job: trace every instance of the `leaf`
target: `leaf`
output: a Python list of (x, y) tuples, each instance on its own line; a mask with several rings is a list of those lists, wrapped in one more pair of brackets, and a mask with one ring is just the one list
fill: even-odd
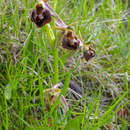
[(6, 99), (9, 100), (11, 98), (12, 86), (9, 82), (6, 86), (5, 91), (4, 91)]
[(34, 56), (34, 51), (33, 47), (34, 49), (34, 44), (33, 39), (34, 41), (35, 32), (33, 28), (28, 35), (27, 39), (25, 40), (24, 45), (23, 57), (28, 57), (28, 61), (31, 65), (33, 63), (35, 59)]
[(51, 27), (50, 24), (48, 24), (44, 27), (46, 27), (47, 34), (52, 44), (54, 42), (55, 38), (55, 36)]
[(82, 122), (83, 116), (78, 116), (74, 118), (75, 119), (69, 120), (69, 121), (66, 125), (64, 130), (80, 130), (80, 125)]
[(70, 81), (71, 77), (71, 73), (68, 73), (68, 74), (65, 81), (63, 88), (62, 95), (65, 95), (68, 90), (68, 88)]

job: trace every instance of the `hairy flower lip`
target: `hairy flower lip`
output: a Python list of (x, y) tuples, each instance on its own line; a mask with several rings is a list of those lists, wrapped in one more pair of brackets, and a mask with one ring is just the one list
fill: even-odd
[(68, 34), (65, 34), (62, 40), (62, 47), (70, 50), (76, 50), (81, 46), (81, 42), (80, 39), (78, 39), (74, 32), (72, 30), (68, 30), (67, 33)]
[(68, 40), (65, 36), (62, 41), (62, 47), (70, 50), (77, 50), (79, 48), (80, 42), (81, 41), (76, 41), (72, 42), (73, 40), (71, 42), (69, 38)]
[(36, 7), (37, 8), (33, 10), (31, 14), (31, 21), (35, 23), (38, 27), (41, 27), (45, 25), (46, 24), (50, 23), (52, 19), (52, 17), (50, 11), (47, 9), (42, 7), (42, 4), (37, 4)]

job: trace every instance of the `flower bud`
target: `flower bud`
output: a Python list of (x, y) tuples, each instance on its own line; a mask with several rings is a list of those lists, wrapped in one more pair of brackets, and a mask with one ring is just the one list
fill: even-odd
[(89, 47), (89, 49), (85, 51), (84, 51), (83, 55), (86, 61), (88, 61), (95, 56), (96, 52), (95, 51), (92, 47)]

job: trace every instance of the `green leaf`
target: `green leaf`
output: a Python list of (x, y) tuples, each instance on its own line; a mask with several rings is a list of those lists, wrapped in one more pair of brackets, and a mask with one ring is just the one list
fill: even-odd
[(55, 38), (55, 36), (51, 27), (50, 24), (48, 24), (44, 27), (46, 27), (47, 34), (52, 44), (54, 42)]
[(34, 49), (34, 44), (33, 39), (34, 41), (35, 32), (33, 28), (28, 35), (27, 40), (26, 38), (25, 45), (23, 55), (23, 57), (28, 57), (30, 63), (31, 61), (33, 64), (34, 58), (34, 54), (33, 49), (34, 51), (33, 47)]
[(9, 82), (6, 86), (5, 91), (4, 91), (6, 99), (9, 100), (11, 98), (12, 86)]
[(80, 125), (82, 121), (83, 117), (84, 116), (78, 116), (74, 118), (75, 119), (69, 120), (69, 121), (66, 125), (64, 130), (80, 130)]
[(69, 73), (66, 78), (63, 88), (62, 95), (65, 95), (67, 93), (69, 84), (70, 82), (71, 77), (71, 73)]

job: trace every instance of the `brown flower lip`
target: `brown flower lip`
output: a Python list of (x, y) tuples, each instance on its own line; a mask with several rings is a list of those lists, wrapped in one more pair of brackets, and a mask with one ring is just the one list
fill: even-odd
[(89, 49), (85, 51), (84, 51), (83, 55), (86, 61), (88, 61), (95, 56), (96, 52), (95, 51), (92, 47), (89, 47)]
[(73, 31), (70, 30), (66, 33), (68, 34), (65, 34), (62, 40), (62, 47), (70, 50), (77, 50), (80, 46), (81, 41), (79, 40)]
[(52, 19), (52, 18), (51, 14), (49, 10), (45, 8), (43, 8), (41, 4), (37, 4), (36, 7), (37, 8), (33, 10), (31, 14), (31, 21), (35, 23), (38, 27), (41, 27), (45, 25), (46, 24), (50, 23)]

